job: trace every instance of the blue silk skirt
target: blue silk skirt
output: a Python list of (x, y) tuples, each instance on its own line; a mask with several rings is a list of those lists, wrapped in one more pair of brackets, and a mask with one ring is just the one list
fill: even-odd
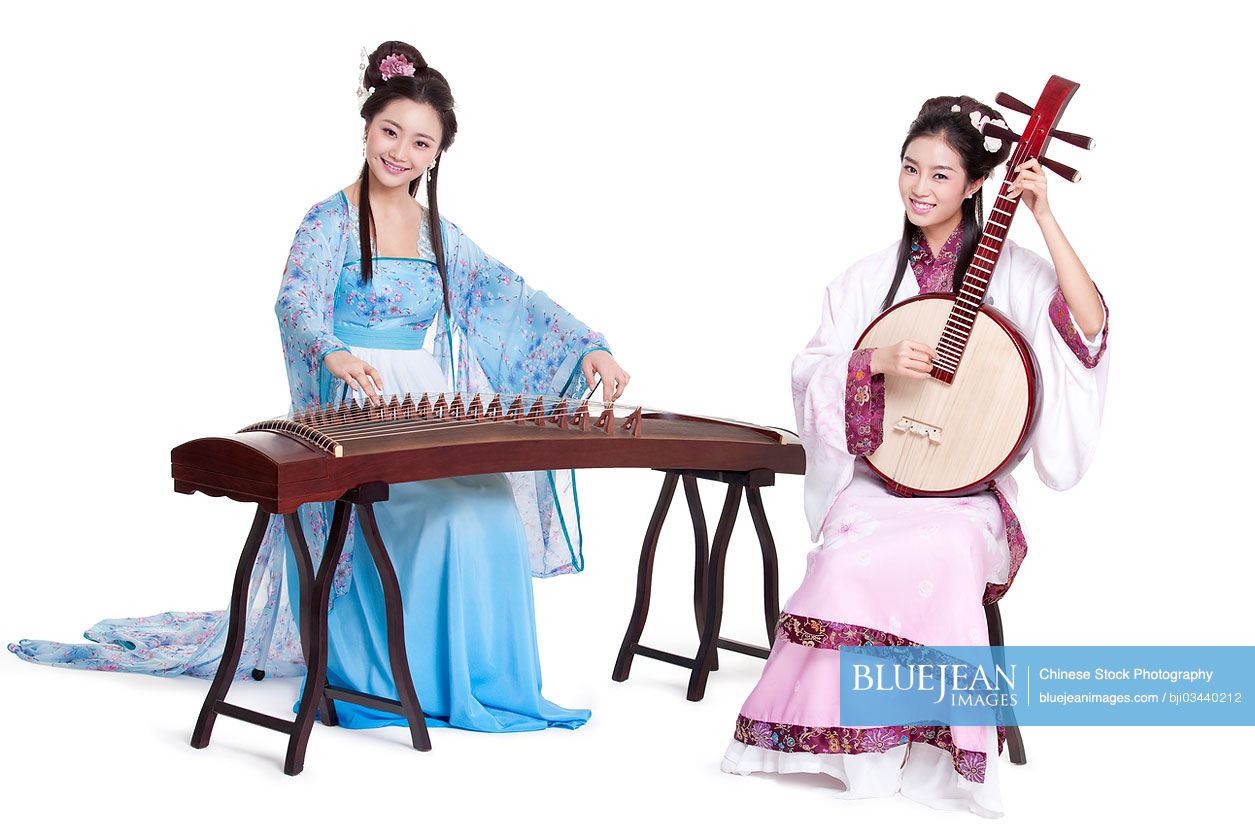
[[(563, 708), (543, 699), (528, 546), (509, 483), (502, 473), (391, 485), (389, 499), (374, 506), (380, 533), (398, 577), (403, 606), (406, 648), (412, 679), (428, 725), (496, 732), (539, 730), (552, 726), (577, 729), (591, 717), (588, 710)], [(382, 585), (360, 527), (355, 521), (349, 591), (334, 600), (329, 616), (328, 682), (332, 685), (397, 700), (388, 653)], [(379, 369), (385, 383), (385, 394), (442, 390), (437, 367), (428, 352), (353, 347), (354, 354)], [(406, 724), (404, 717), (337, 700), (335, 707), (340, 724), (351, 729)], [(296, 583), (288, 583), (289, 606), (299, 619)], [(298, 578), (290, 544), (287, 550), (287, 579)]]

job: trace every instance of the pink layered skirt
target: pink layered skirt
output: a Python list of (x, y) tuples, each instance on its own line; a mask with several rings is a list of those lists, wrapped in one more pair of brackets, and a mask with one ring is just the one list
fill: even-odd
[(850, 727), (840, 723), (839, 648), (852, 645), (912, 645), (953, 646), (988, 645), (989, 639), (984, 604), (988, 590), (1005, 591), (1011, 566), (1006, 504), (992, 491), (964, 498), (906, 498), (891, 494), (859, 458), (852, 482), (834, 503), (825, 520), (822, 543), (808, 554), (805, 579), (784, 606), (773, 647), (759, 682), (743, 706), (721, 767), (728, 772), (824, 773), (835, 779), (834, 794), (847, 798), (881, 797), (897, 793), (940, 809), (968, 810), (991, 818), (1003, 814), (995, 767), (1005, 739), (1002, 727), (918, 726)]

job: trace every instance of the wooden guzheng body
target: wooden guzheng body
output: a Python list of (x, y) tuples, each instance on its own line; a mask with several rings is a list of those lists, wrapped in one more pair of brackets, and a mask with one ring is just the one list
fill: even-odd
[(634, 467), (734, 471), (804, 472), (804, 455), (794, 434), (758, 426), (635, 408), (607, 408), (599, 403), (519, 396), (475, 396), (453, 393), (398, 397), (379, 407), (347, 403), (283, 419), (259, 422), (230, 437), (197, 439), (172, 450), (172, 473), (178, 493), (201, 492), (256, 503), (271, 513), (287, 514), (306, 502), (336, 500), (348, 490), (367, 483), (393, 483), (497, 472), (578, 468)]
[[(406, 717), (415, 749), (430, 750), (430, 740), (406, 659), (400, 587), (375, 521), (373, 504), (388, 499), (388, 484), (486, 473), (577, 468), (649, 468), (664, 471), (663, 486), (642, 545), (634, 610), (612, 674), (616, 682), (627, 679), (634, 656), (642, 655), (691, 669), (687, 698), (700, 701), (719, 648), (766, 657), (768, 650), (719, 637), (727, 545), (744, 495), (759, 539), (764, 567), (764, 615), (769, 645), (773, 638), (779, 611), (775, 549), (758, 490), (774, 483), (775, 473), (803, 474), (806, 458), (797, 437), (789, 431), (641, 408), (611, 407), (601, 403), (514, 395), (439, 393), (407, 396), (376, 405), (351, 402), (254, 424), (229, 437), (200, 438), (174, 448), (171, 457), (175, 491), (187, 494), (199, 492), (257, 504), (257, 512), (235, 573), (223, 659), (199, 715), (191, 744), (196, 748), (207, 747), (216, 717), (222, 714), (282, 732), (289, 737), (284, 773), (299, 774), (315, 714), (326, 725), (336, 725), (335, 701), (346, 701)], [(299, 574), (301, 641), (309, 669), (296, 720), (279, 719), (225, 701), (242, 653), (249, 579), (271, 515), (282, 515)], [(390, 662), (398, 700), (327, 685), (327, 613), (333, 576), (350, 524), (352, 510), (383, 583)], [(696, 657), (684, 657), (639, 644), (648, 612), (655, 548), (677, 486), (682, 483), (692, 522), (695, 548), (694, 615), (700, 638)], [(306, 502), (336, 503), (322, 559), (315, 572), (297, 509)], [(725, 482), (727, 491), (713, 539), (709, 539), (696, 480)]]

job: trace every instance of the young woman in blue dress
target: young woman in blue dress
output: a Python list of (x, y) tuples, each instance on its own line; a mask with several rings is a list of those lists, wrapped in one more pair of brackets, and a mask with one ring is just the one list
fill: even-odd
[[(478, 247), (454, 224), (439, 216), (436, 188), (441, 161), (458, 130), (449, 83), (411, 45), (389, 40), (365, 59), (360, 90), (364, 161), (357, 181), (311, 207), (296, 232), (276, 305), (294, 412), (352, 397), (376, 400), (406, 393), (462, 391), (581, 397), (600, 380), (606, 401), (618, 399), (630, 378), (610, 354), (607, 341)], [(414, 684), (428, 723), (486, 731), (513, 731), (580, 726), (590, 712), (559, 707), (543, 698), (530, 579), (582, 569), (582, 548), (571, 474), (544, 472), (484, 475), (392, 485), (388, 501), (375, 504), (378, 525), (396, 570), (402, 594), (407, 652)], [(225, 638), (225, 613), (170, 612), (146, 618), (103, 621), (86, 633), (92, 646), (25, 641), (9, 648), (27, 660), (71, 667), (210, 677), (216, 671)], [(355, 520), (337, 568), (329, 618), (328, 682), (336, 686), (396, 699), (388, 658), (381, 582)], [(298, 573), (279, 517), (271, 519), (251, 581), (245, 647), (236, 679), (260, 670), (276, 676), (303, 674), (298, 627)], [(406, 724), (403, 717), (337, 701), (338, 722), (351, 728)], [(331, 514), (329, 503), (302, 507), (300, 515), (312, 555), (321, 556)], [(425, 181), (427, 206), (414, 199)]]
[[(319, 354), (319, 401), (353, 393), (373, 401), (409, 392), (462, 390), (578, 396), (600, 376), (606, 401), (617, 400), (629, 378), (608, 351), (606, 341), (477, 247), (458, 227), (439, 217), (436, 188), (441, 160), (458, 130), (449, 83), (408, 44), (387, 41), (368, 58), (363, 77), (364, 161), (359, 179), (311, 211), (323, 229), (345, 227), (336, 244), (348, 245), (334, 290), (312, 323), (291, 315), (308, 301), (305, 254), (298, 234), (277, 308), (290, 363), (297, 354), (301, 371)], [(564, 513), (559, 490), (547, 474), (495, 474), (393, 486), (389, 501), (378, 507), (379, 524), (400, 577), (411, 666), (421, 705), (436, 722), (491, 732), (580, 725), (589, 713), (562, 709), (543, 700), (529, 577), (580, 568), (574, 508)], [(393, 689), (384, 634), (382, 592), (363, 538), (354, 538), (350, 579), (330, 611), (330, 683), (391, 697)], [(348, 726), (403, 724), (403, 717), (338, 703), (339, 722)], [(427, 207), (413, 200), (425, 180)]]

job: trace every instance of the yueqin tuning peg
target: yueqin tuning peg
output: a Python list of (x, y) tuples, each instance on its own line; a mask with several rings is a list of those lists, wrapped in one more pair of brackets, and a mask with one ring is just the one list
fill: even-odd
[(1040, 156), (1038, 161), (1042, 164), (1041, 165), (1073, 183), (1079, 182), (1081, 178), (1081, 174), (1076, 170), (1064, 164)]
[(995, 103), (1025, 115), (1031, 115), (1034, 109), (1011, 95), (999, 91), (995, 98)]
[(1095, 140), (1088, 136), (1056, 129), (1051, 132), (1051, 136), (1055, 138), (1086, 150), (1093, 150), (1095, 146)]
[[(1073, 183), (1078, 182), (1081, 178), (1080, 173), (1074, 169), (1061, 163), (1040, 156), (1039, 162), (1045, 167)], [(1021, 137), (1013, 131), (990, 122), (983, 125), (981, 131), (983, 135), (1011, 142), (1019, 142)], [(1066, 132), (1052, 133), (1061, 139), (1086, 147), (1082, 142), (1073, 142), (1074, 139), (1089, 142), (1092, 148), (1092, 140), (1077, 134), (1070, 134)], [(999, 104), (1007, 104), (999, 99)], [(1000, 98), (1006, 94), (999, 94)]]
[[(1086, 150), (1094, 150), (1095, 142), (1093, 138), (1080, 134), (1056, 129), (1051, 131), (1051, 136), (1055, 138)], [(997, 104), (1025, 115), (1033, 114), (1033, 108), (1012, 96), (1003, 92), (999, 92), (994, 99)], [(986, 134), (993, 136), (997, 134)]]

